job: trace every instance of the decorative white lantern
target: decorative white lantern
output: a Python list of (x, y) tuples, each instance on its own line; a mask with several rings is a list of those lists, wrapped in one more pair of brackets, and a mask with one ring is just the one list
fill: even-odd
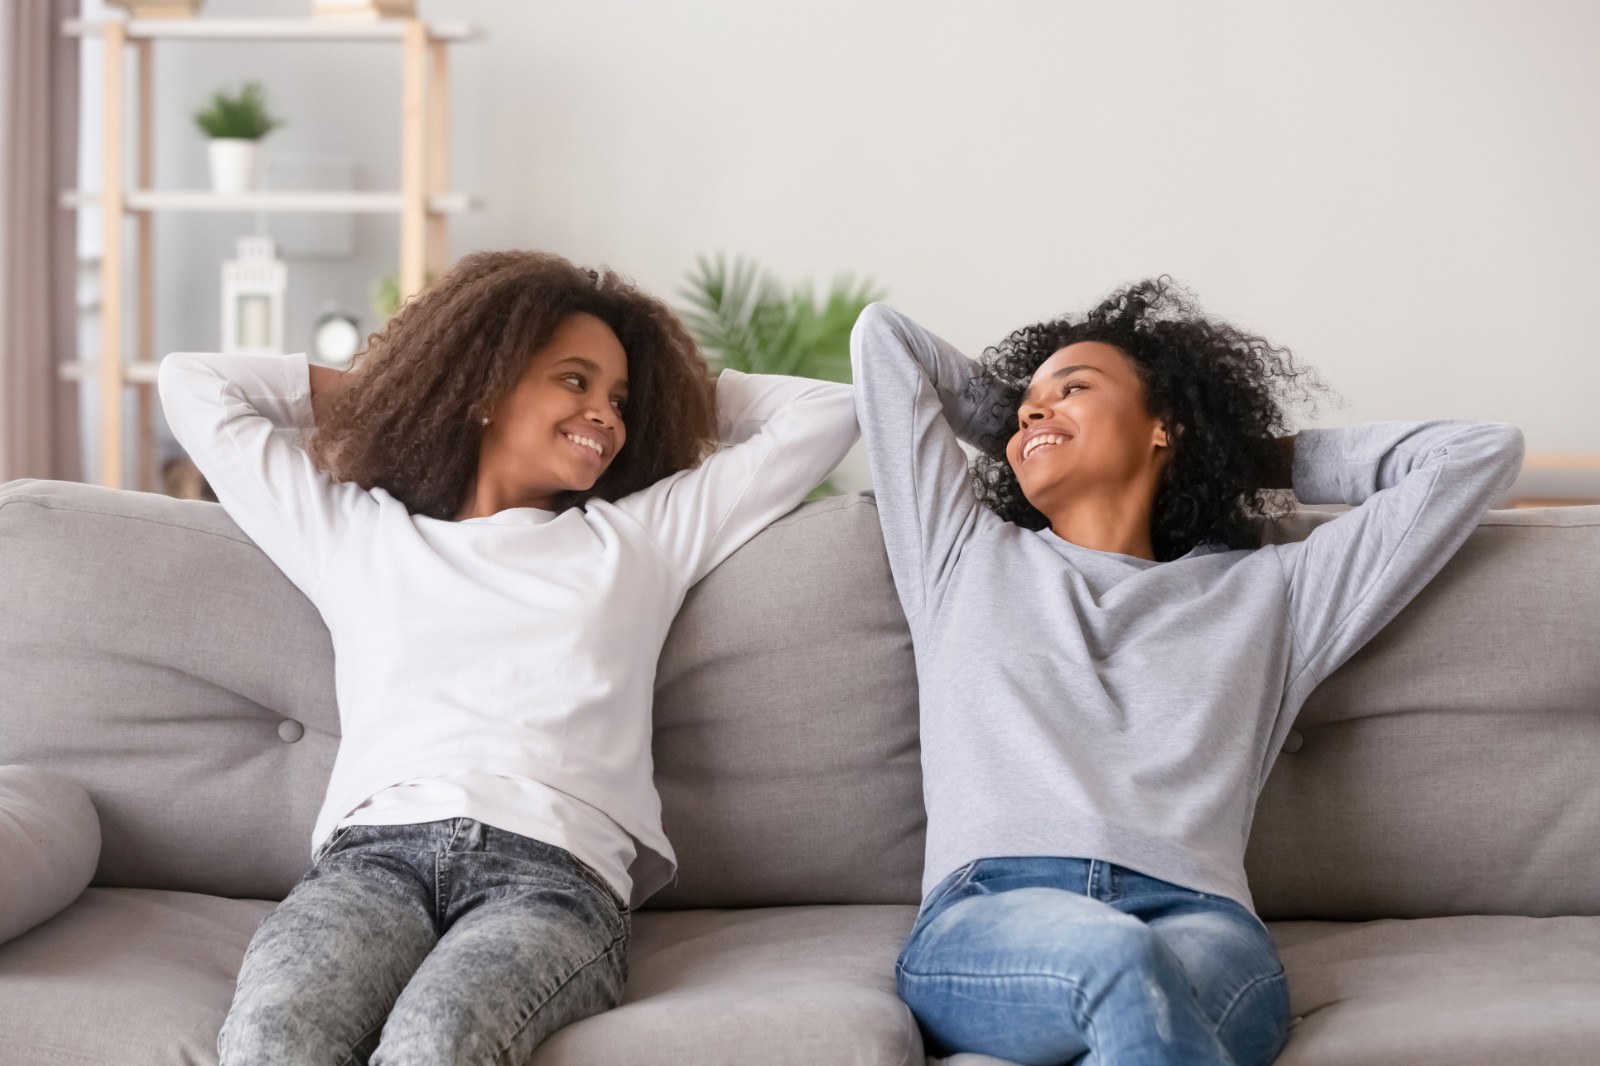
[(224, 262), (222, 272), (222, 351), (226, 353), (284, 355), (285, 321), (286, 265), (275, 257), (275, 244), (271, 237), (247, 236), (238, 239), (237, 259)]

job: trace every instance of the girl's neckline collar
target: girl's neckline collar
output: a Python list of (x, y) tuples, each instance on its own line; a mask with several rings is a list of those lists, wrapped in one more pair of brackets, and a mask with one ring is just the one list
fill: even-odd
[(453, 523), (462, 525), (475, 524), (500, 525), (532, 525), (541, 524), (556, 517), (556, 511), (530, 507), (513, 507), (500, 510), (491, 515), (474, 517)]

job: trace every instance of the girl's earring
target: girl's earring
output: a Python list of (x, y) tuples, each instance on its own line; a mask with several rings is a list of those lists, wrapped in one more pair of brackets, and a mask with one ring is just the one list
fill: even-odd
[(486, 416), (481, 419), (482, 425), (487, 425), (490, 423), (490, 419)]

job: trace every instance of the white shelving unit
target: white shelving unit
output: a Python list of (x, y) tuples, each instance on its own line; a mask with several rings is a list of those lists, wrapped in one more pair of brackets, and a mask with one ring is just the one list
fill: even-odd
[[(100, 484), (121, 488), (124, 475), (122, 397), (127, 386), (138, 389), (139, 454), (135, 485), (142, 491), (155, 491), (154, 383), (158, 364), (153, 341), (153, 218), (156, 212), (287, 212), (395, 214), (400, 218), (400, 287), (402, 299), (420, 290), (428, 273), (442, 273), (447, 264), (447, 217), (481, 206), (475, 198), (449, 189), (449, 45), (480, 39), (476, 28), (462, 23), (399, 19), (360, 23), (307, 20), (199, 19), (97, 21), (73, 19), (62, 23), (65, 36), (104, 39), (103, 157), (100, 192), (65, 190), (60, 203), (66, 209), (102, 208), (103, 246), (100, 267), (101, 342), (98, 362), (64, 361), (57, 364), (61, 380), (100, 384)], [(156, 40), (323, 42), (379, 41), (399, 44), (402, 50), (401, 171), (398, 190), (367, 192), (266, 191), (224, 195), (202, 190), (153, 189), (152, 45)], [(135, 73), (134, 166), (129, 170), (125, 153), (124, 92), (126, 53), (132, 47)], [(126, 276), (123, 223), (130, 215), (134, 220), (137, 283), (130, 301)], [(133, 359), (123, 348), (124, 314), (131, 308), (134, 318)]]

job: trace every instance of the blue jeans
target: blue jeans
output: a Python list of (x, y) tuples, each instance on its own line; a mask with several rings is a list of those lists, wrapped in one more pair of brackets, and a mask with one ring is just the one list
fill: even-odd
[(521, 1063), (552, 1031), (618, 1004), (626, 978), (626, 954), (631, 922), (625, 904), (597, 874), (565, 850), (463, 817), (409, 825), (341, 827), (318, 850), (311, 867), (255, 932), (245, 954), (233, 1000), (217, 1040), (221, 1066), (308, 1066)]
[(926, 898), (895, 967), (899, 992), (918, 1020), (933, 1053), (975, 1052), (1032, 1066), (1076, 1062), (1136, 1066), (1159, 1064), (1253, 1066), (1272, 1062), (1286, 1041), (1290, 1014), (1286, 976), (1269, 933), (1258, 919), (1237, 902), (1167, 883), (1099, 860), (1040, 857), (978, 859), (945, 878)]

